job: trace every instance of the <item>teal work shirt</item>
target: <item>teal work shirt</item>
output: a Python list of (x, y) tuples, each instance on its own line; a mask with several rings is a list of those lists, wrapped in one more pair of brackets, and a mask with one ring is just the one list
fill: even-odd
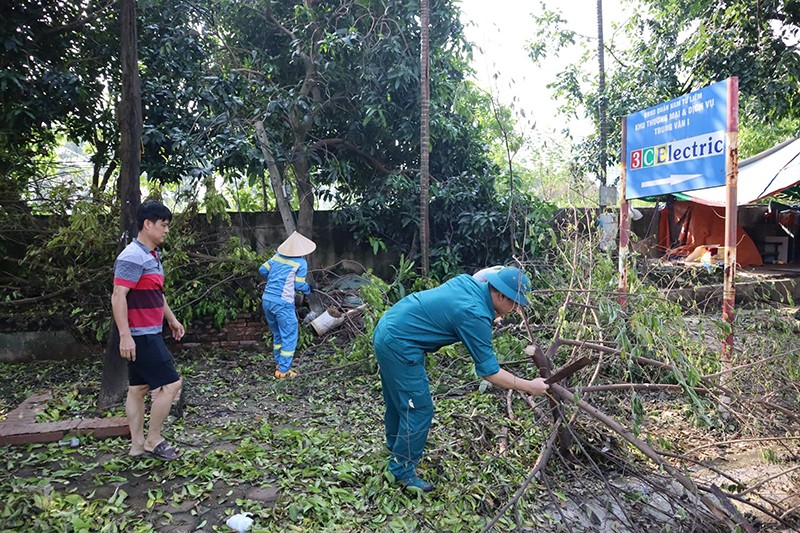
[(385, 313), (380, 321), (380, 326), (385, 328), (388, 333), (405, 348), (416, 349), (429, 353), (459, 341), (463, 343), (473, 358), (477, 374), (481, 376), (493, 375), (500, 370), (492, 343), (492, 325), (495, 315), (488, 283), (477, 281), (469, 275), (460, 275), (436, 288), (409, 295), (402, 299)]

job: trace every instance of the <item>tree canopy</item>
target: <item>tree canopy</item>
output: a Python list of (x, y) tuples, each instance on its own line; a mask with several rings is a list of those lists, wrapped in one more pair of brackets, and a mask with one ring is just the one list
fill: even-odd
[[(335, 221), (362, 242), (417, 260), (419, 253), (420, 7), (416, 2), (347, 0), (332, 2), (138, 0), (138, 46), (143, 122), (141, 165), (144, 192), (151, 197), (164, 197), (186, 213), (224, 214), (227, 209), (273, 210), (285, 194), (301, 231), (313, 235), (313, 212), (322, 202), (336, 210)], [(100, 279), (110, 267), (120, 206), (114, 200), (119, 178), (120, 24), (116, 2), (86, 0), (73, 4), (24, 0), (2, 4), (3, 62), (0, 155), (0, 246), (3, 252), (4, 300), (32, 302), (40, 295), (62, 294), (63, 303), (47, 312), (64, 315), (75, 309), (92, 309), (91, 330), (103, 314), (104, 293), (84, 298), (81, 279)], [(530, 198), (490, 157), (499, 123), (510, 117), (469, 80), (471, 47), (464, 39), (457, 2), (450, 0), (431, 1), (431, 143), (431, 272), (444, 276), (542, 251), (550, 235), (540, 229), (552, 213), (553, 205)], [(90, 176), (66, 168), (56, 151), (69, 141), (90, 158)], [(73, 264), (64, 252), (79, 251), (80, 262)], [(47, 225), (36, 216), (50, 215)], [(190, 237), (180, 244), (194, 246)]]
[[(606, 97), (610, 130), (607, 157), (612, 161), (619, 161), (620, 117), (695, 90), (731, 76), (738, 76), (740, 93), (740, 149), (743, 156), (759, 152), (786, 138), (800, 134), (800, 26), (800, 10), (796, 0), (779, 0), (763, 2), (745, 2), (700, 0), (688, 2), (643, 0), (629, 3), (629, 18), (614, 29), (614, 37), (606, 41)], [(559, 52), (566, 46), (584, 45), (586, 54), (580, 64), (568, 64), (551, 86), (562, 102), (561, 112), (586, 115), (597, 125), (599, 104), (598, 77), (592, 67), (596, 63), (590, 60), (596, 52), (587, 38), (578, 35), (568, 27), (560, 13), (544, 10), (536, 19), (537, 33), (530, 46), (530, 55), (534, 61)], [(596, 133), (578, 143), (575, 163), (586, 172), (597, 173), (599, 141)]]
[[(323, 2), (140, 0), (139, 5), (139, 45), (144, 123), (142, 169), (155, 191), (158, 185), (180, 190), (184, 201), (204, 201), (208, 210), (224, 211), (229, 206), (219, 190), (230, 189), (258, 191), (262, 201), (238, 202), (250, 207), (273, 208), (286, 192), (302, 232), (312, 233), (314, 208), (322, 200), (341, 209), (340, 221), (359, 233), (412, 256), (419, 251), (416, 236), (419, 217), (413, 215), (415, 198), (404, 188), (386, 191), (387, 184), (399, 184), (417, 175), (419, 163), (419, 4), (412, 2), (345, 0), (337, 3)], [(77, 142), (94, 159), (94, 191), (115, 185), (118, 129), (114, 115), (119, 93), (117, 14), (113, 3), (43, 4), (33, 0), (5, 7), (4, 33), (10, 37), (2, 60), (9, 66), (2, 112), (5, 127), (3, 176), (17, 179), (21, 192), (43, 167), (30, 164), (30, 153), (49, 153), (64, 138)], [(431, 203), (443, 203), (435, 194), (457, 186), (478, 192), (462, 197), (456, 218), (489, 211), (492, 219), (503, 220), (503, 207), (490, 193), (499, 174), (486, 151), (495, 118), (476, 86), (469, 82), (471, 46), (464, 39), (457, 4), (450, 0), (431, 2), (431, 127), (430, 170), (433, 182)], [(408, 213), (399, 232), (377, 220), (364, 221), (370, 211), (358, 213), (378, 190), (385, 208)], [(456, 236), (447, 223), (434, 221), (433, 247), (444, 245)], [(501, 234), (514, 224), (493, 224), (490, 229)], [(508, 235), (497, 242), (524, 241), (524, 236)], [(257, 139), (258, 126), (262, 124), (266, 135)]]

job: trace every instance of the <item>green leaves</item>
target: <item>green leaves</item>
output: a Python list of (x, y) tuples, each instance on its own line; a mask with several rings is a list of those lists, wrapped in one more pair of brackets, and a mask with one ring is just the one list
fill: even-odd
[(644, 407), (640, 397), (636, 392), (632, 392), (630, 399), (634, 435), (639, 436), (642, 424), (646, 421), (646, 415)]
[[(800, 93), (796, 89), (800, 81), (800, 66), (794, 46), (800, 15), (784, 1), (757, 3), (711, 2), (704, 0), (685, 2), (647, 0), (629, 11), (627, 20), (616, 31), (614, 40), (605, 40), (606, 85), (604, 99), (608, 106), (608, 127), (607, 161), (619, 160), (621, 117), (732, 76), (739, 77), (740, 154), (753, 154), (798, 134), (797, 115)], [(566, 28), (560, 14), (546, 11), (536, 19), (535, 36), (528, 52), (534, 61), (558, 54), (565, 46), (573, 45), (584, 51), (579, 62), (566, 65), (551, 84), (561, 102), (561, 111), (566, 115), (574, 113), (588, 118), (599, 128), (598, 105), (600, 101), (596, 54), (596, 42), (593, 36), (579, 36)], [(599, 146), (596, 132), (577, 142), (573, 150), (574, 174), (598, 174)]]
[[(505, 404), (492, 394), (475, 394), (455, 387), (475, 380), (471, 359), (460, 348), (452, 347), (438, 355), (430, 374), (437, 391), (453, 391), (439, 401), (429, 448), (431, 455), (421, 464), (422, 472), (438, 484), (435, 498), (401, 491), (387, 470), (382, 423), (383, 408), (374, 365), (349, 365), (336, 370), (335, 355), (304, 360), (303, 365), (319, 364), (326, 372), (284, 383), (262, 378), (271, 372), (271, 365), (249, 353), (230, 353), (213, 350), (176, 353), (177, 363), (190, 386), (186, 388), (190, 410), (180, 424), (168, 424), (166, 431), (179, 437), (185, 454), (179, 462), (163, 463), (150, 459), (127, 458), (128, 440), (82, 438), (79, 448), (67, 449), (52, 444), (2, 449), (5, 460), (0, 467), (0, 519), (9, 529), (54, 530), (66, 524), (74, 530), (143, 531), (162, 530), (181, 516), (201, 517), (213, 525), (234, 507), (253, 514), (258, 529), (265, 531), (316, 531), (429, 530), (474, 531), (482, 527), (488, 515), (502, 504), (506, 484), (520, 482), (541, 442), (536, 435), (538, 425), (532, 412), (513, 422), (505, 419)], [(494, 420), (507, 424), (515, 444), (507, 457), (498, 461), (492, 436), (478, 440), (482, 427), (494, 428)], [(42, 383), (68, 376), (57, 363), (46, 362), (30, 378)], [(368, 331), (351, 346), (354, 360), (373, 360)], [(21, 386), (31, 381), (17, 374), (31, 366), (4, 365), (0, 370)], [(86, 361), (69, 361), (69, 368), (83, 376), (100, 370)], [(255, 488), (277, 489), (277, 501), (256, 499)], [(521, 512), (529, 511), (536, 495), (519, 501)], [(521, 414), (528, 407), (518, 398), (515, 404)], [(503, 339), (504, 347), (515, 344)]]
[[(258, 266), (265, 259), (236, 237), (229, 238), (215, 256), (207, 255), (207, 248), (195, 241), (202, 240), (190, 221), (183, 215), (174, 220), (168, 243), (169, 248), (164, 255), (166, 275), (165, 283), (168, 300), (177, 317), (186, 324), (199, 317), (212, 317), (215, 327), (221, 327), (240, 314), (257, 312), (260, 308), (260, 294), (257, 289)], [(208, 261), (198, 261), (196, 254), (204, 255)]]

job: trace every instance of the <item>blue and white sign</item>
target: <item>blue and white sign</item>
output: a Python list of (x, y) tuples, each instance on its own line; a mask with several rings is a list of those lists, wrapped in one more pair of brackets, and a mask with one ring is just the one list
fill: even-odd
[(637, 198), (706, 188), (724, 185), (726, 180), (726, 153), (728, 102), (728, 80), (710, 86), (628, 116), (626, 142), (626, 199)]

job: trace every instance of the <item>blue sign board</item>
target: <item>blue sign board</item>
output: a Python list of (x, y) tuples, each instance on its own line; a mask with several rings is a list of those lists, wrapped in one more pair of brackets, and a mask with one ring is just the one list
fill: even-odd
[(626, 199), (645, 197), (706, 188), (724, 185), (726, 180), (727, 124), (728, 107), (728, 80), (710, 86), (628, 116), (626, 142)]

